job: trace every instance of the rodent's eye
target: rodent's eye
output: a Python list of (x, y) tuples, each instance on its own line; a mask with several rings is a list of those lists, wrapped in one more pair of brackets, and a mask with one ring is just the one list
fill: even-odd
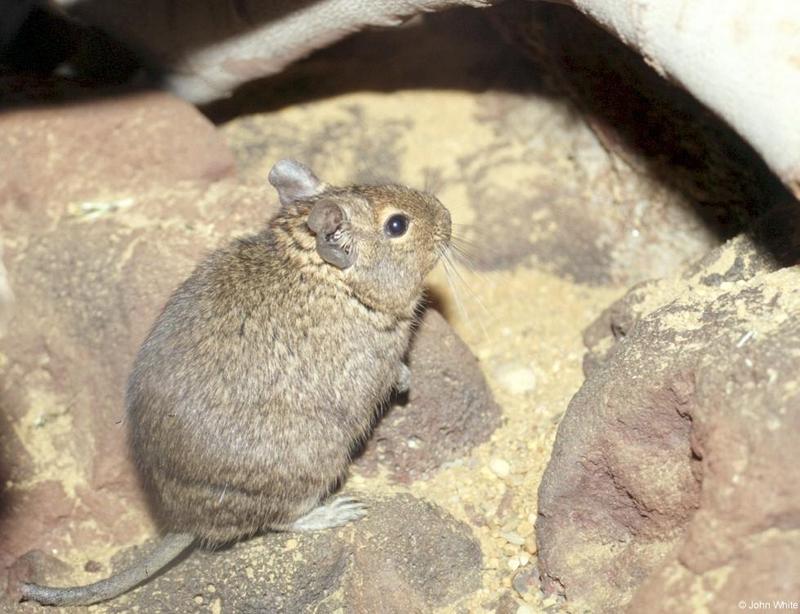
[(385, 222), (384, 229), (387, 236), (391, 238), (396, 238), (404, 235), (407, 231), (409, 224), (409, 220), (407, 216), (403, 214), (394, 214)]

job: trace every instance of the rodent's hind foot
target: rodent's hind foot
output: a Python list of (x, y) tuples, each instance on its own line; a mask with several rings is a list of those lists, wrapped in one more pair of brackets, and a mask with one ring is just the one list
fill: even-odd
[(366, 505), (352, 497), (342, 496), (330, 500), (313, 509), (290, 525), (289, 531), (313, 531), (341, 526), (364, 517), (367, 511)]

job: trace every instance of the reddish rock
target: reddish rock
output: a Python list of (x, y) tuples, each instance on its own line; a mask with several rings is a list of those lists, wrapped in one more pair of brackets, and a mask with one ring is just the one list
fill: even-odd
[[(29, 549), (31, 543), (36, 543), (41, 550), (50, 551), (54, 545), (64, 543), (55, 534), (63, 525), (66, 519), (76, 519), (76, 502), (69, 498), (60, 483), (50, 480), (39, 482), (26, 491), (4, 488), (0, 511), (0, 531), (3, 547), (0, 551), (0, 564), (5, 568), (12, 564), (17, 556)], [(36, 513), (23, 513), (27, 510), (36, 510)]]
[(196, 109), (179, 99), (161, 92), (98, 92), (53, 104), (44, 100), (50, 87), (19, 102), (0, 116), (0, 221), (6, 238), (25, 228), (25, 222), (37, 227), (66, 213), (75, 213), (129, 206), (149, 190), (183, 181), (213, 182), (234, 172), (233, 157), (212, 125)]
[(800, 516), (800, 467), (793, 457), (800, 431), (800, 380), (796, 371), (800, 349), (800, 270), (780, 267), (773, 255), (740, 237), (717, 250), (681, 277), (643, 285), (618, 302), (587, 334), (592, 358), (587, 363), (588, 379), (572, 401), (559, 428), (553, 454), (540, 488), (537, 535), (544, 590), (564, 594), (576, 609), (611, 612), (628, 605), (632, 612), (665, 612), (702, 606), (716, 612), (734, 612), (740, 599), (768, 601), (796, 593), (800, 576), (800, 551), (797, 547), (797, 520)]

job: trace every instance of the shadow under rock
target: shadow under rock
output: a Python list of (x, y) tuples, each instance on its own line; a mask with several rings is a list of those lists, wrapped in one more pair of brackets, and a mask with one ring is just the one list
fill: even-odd
[[(552, 4), (514, 1), (505, 3), (489, 14), (500, 29), (522, 49), (546, 77), (548, 86), (567, 96), (576, 107), (607, 151), (622, 158), (637, 171), (648, 174), (683, 193), (693, 202), (694, 211), (721, 240), (752, 230), (762, 215), (794, 215), (789, 203), (800, 209), (791, 193), (768, 168), (760, 156), (724, 121), (686, 91), (659, 76), (639, 55), (602, 28), (571, 7)], [(777, 254), (785, 237), (772, 245), (772, 234), (761, 232), (758, 238), (766, 248)]]

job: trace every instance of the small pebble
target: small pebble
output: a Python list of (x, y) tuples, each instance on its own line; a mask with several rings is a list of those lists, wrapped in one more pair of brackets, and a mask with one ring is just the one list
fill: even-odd
[(508, 560), (507, 564), (510, 570), (512, 571), (516, 571), (520, 566), (520, 562), (519, 558), (515, 557), (512, 557)]
[(528, 536), (525, 541), (523, 548), (525, 551), (532, 555), (536, 554), (538, 550), (535, 539), (531, 536)]
[(535, 614), (535, 613), (534, 609), (527, 605), (523, 604), (517, 608), (516, 613), (517, 614)]
[(499, 477), (506, 477), (510, 474), (511, 468), (508, 462), (500, 458), (495, 458), (490, 461), (489, 466), (492, 472)]
[(512, 581), (512, 585), (519, 595), (524, 597), (539, 591), (539, 582), (538, 578), (539, 574), (537, 567), (530, 567), (521, 569), (520, 572), (515, 575)]
[(556, 597), (551, 595), (543, 600), (542, 603), (543, 608), (548, 608), (557, 604), (558, 601)]
[(501, 534), (504, 539), (510, 543), (518, 546), (522, 546), (526, 540), (522, 536), (517, 533), (513, 532), (505, 532)]
[(533, 391), (536, 386), (536, 376), (533, 370), (527, 367), (512, 365), (507, 365), (496, 370), (496, 375), (501, 386), (511, 393), (521, 395)]
[(102, 564), (95, 560), (88, 560), (84, 566), (84, 570), (91, 573), (95, 573), (99, 572), (103, 570)]
[(504, 544), (502, 548), (504, 553), (508, 555), (514, 555), (518, 554), (519, 550), (519, 546), (517, 546), (511, 543), (504, 542)]

